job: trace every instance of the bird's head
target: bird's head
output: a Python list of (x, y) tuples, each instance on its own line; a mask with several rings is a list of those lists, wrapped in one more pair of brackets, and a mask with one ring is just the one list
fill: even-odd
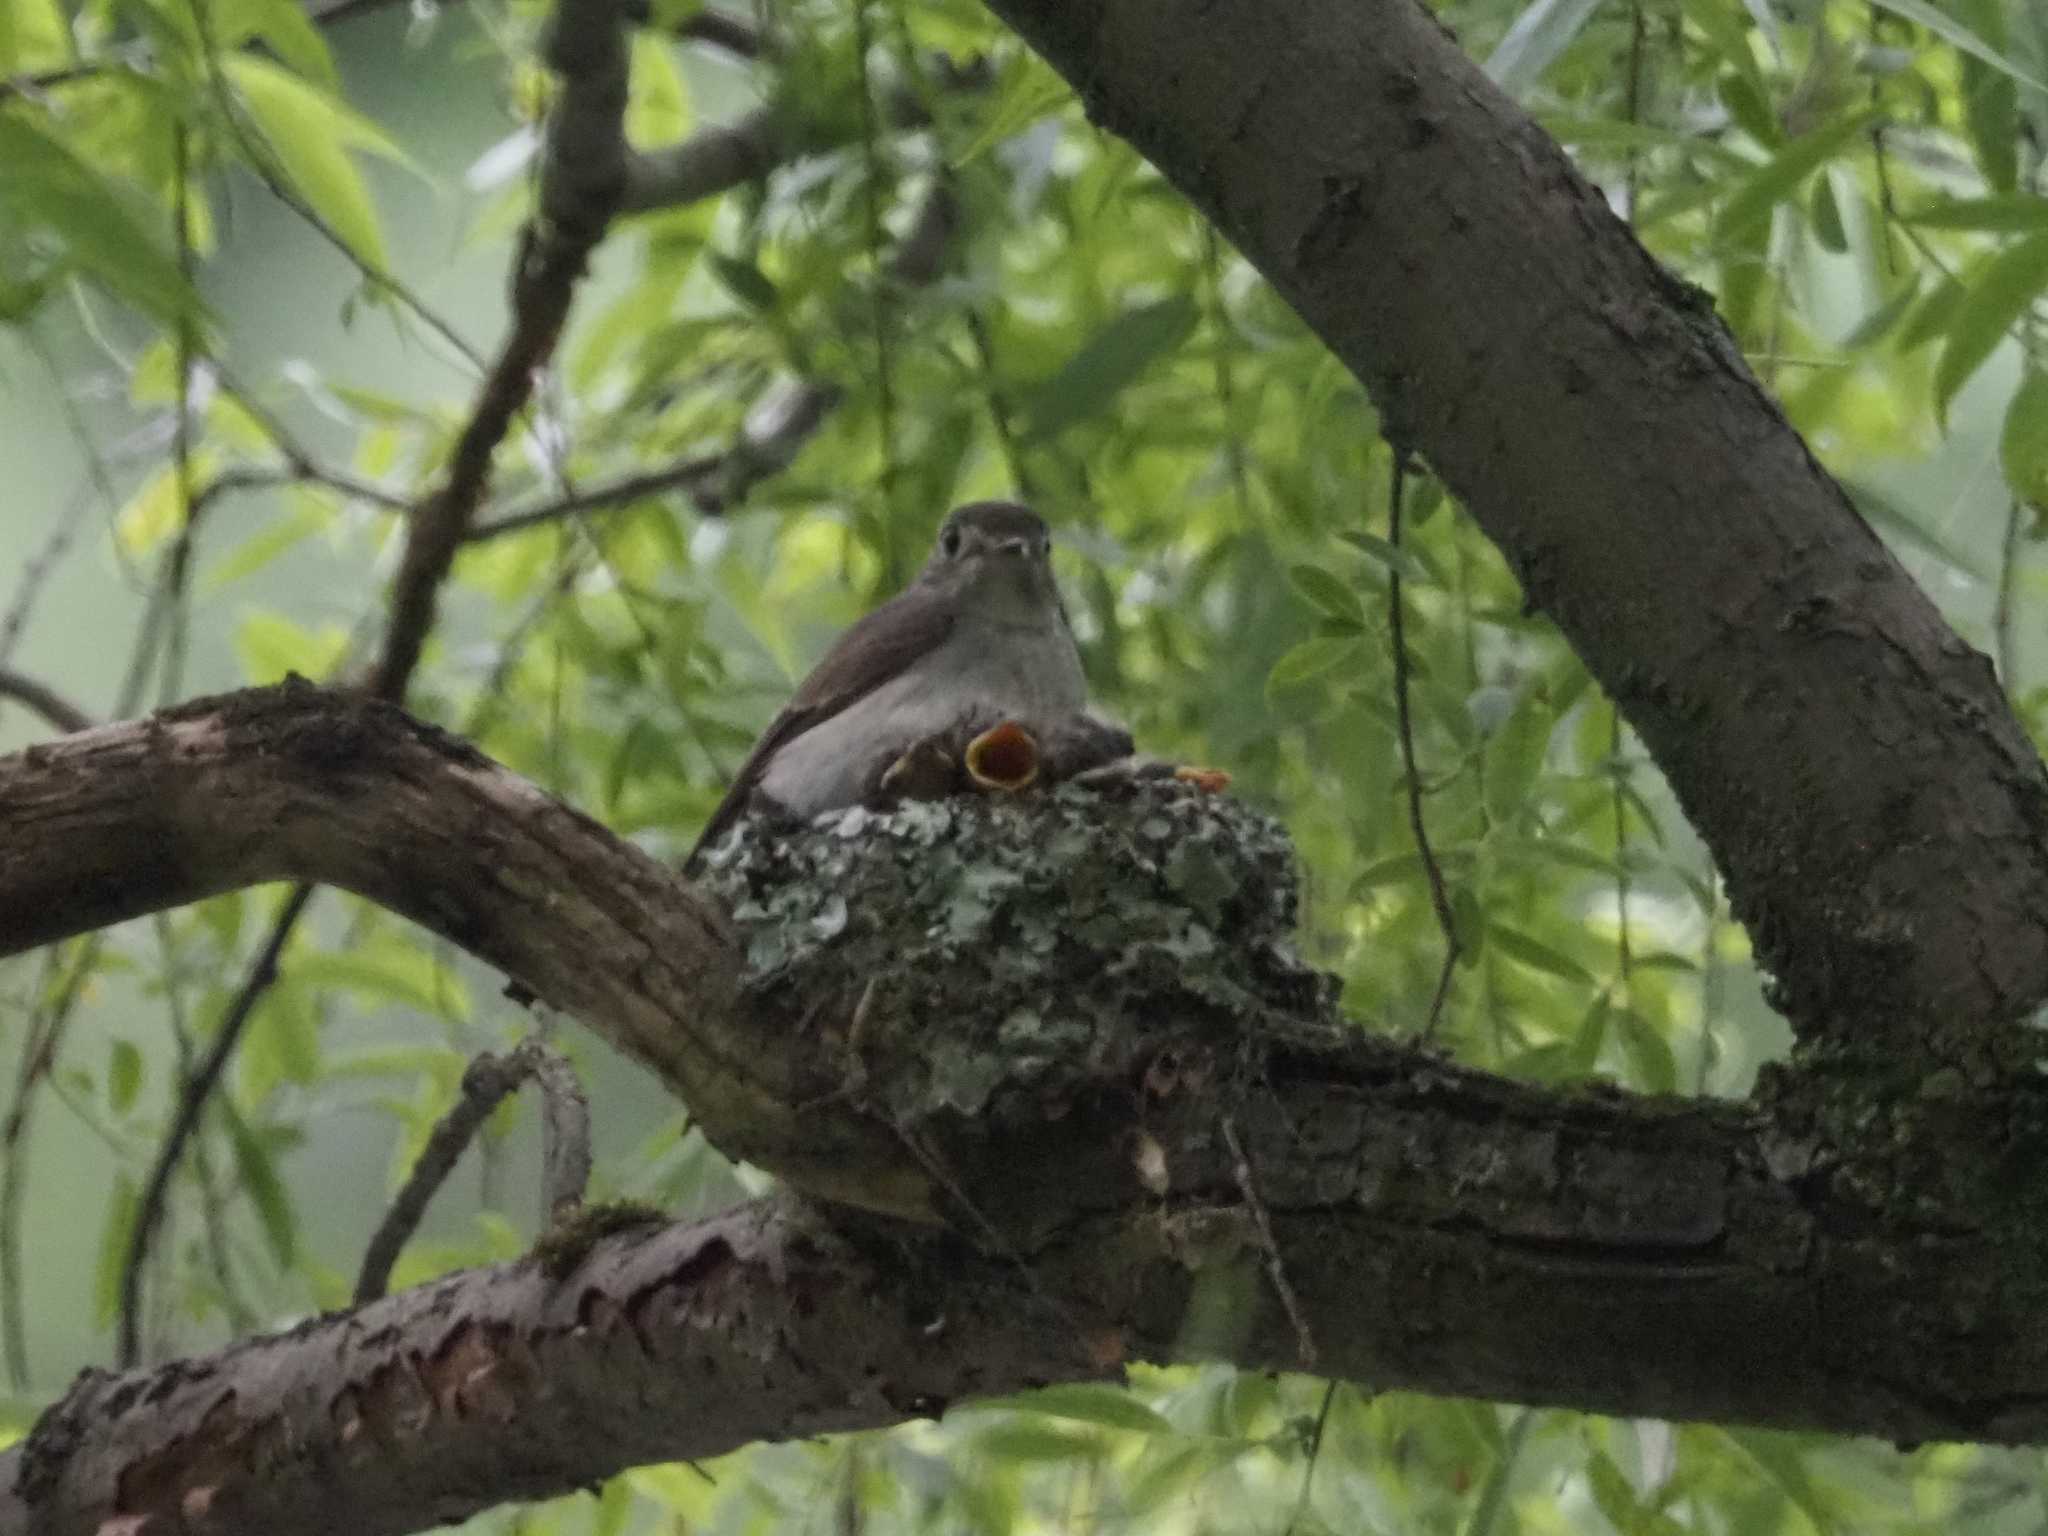
[(965, 605), (1000, 624), (1038, 623), (1058, 608), (1058, 597), (1050, 566), (1050, 533), (1042, 518), (1028, 508), (1013, 502), (985, 501), (960, 506), (947, 516), (919, 581), (957, 593)]

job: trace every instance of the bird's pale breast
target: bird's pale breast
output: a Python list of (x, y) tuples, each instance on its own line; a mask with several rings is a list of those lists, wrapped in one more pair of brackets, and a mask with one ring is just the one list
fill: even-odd
[(761, 791), (794, 814), (806, 817), (861, 801), (888, 763), (917, 741), (951, 728), (971, 713), (986, 713), (1042, 728), (1081, 713), (1086, 701), (1085, 684), (1070, 632), (1055, 618), (1052, 623), (1025, 627), (962, 622), (939, 648), (840, 712), (777, 749), (760, 780)]

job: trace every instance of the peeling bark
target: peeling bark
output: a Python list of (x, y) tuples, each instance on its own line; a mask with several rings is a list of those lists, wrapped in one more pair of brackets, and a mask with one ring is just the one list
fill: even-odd
[(1551, 139), (1487, 80), (1426, 7), (1411, 0), (1160, 0), (987, 0), (1080, 92), (1092, 119), (1128, 139), (1213, 220), (1375, 396), (1390, 437), (1425, 457), (1507, 555), (1532, 605), (1555, 621), (1637, 729), (1711, 849), (1795, 1029), (1953, 1057), (2048, 998), (2048, 779), (1983, 658), (1956, 635), (1864, 523), (1750, 373), (1705, 296), (1658, 266)]

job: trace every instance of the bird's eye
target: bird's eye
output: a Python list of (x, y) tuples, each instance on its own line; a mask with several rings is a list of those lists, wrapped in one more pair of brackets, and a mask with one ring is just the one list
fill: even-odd
[(948, 559), (957, 558), (961, 548), (961, 533), (957, 527), (948, 527), (944, 532), (941, 539), (941, 550)]

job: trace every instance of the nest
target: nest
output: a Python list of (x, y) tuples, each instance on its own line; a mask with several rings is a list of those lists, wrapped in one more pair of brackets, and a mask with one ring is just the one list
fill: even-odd
[(815, 1049), (816, 1092), (842, 1101), (851, 1095), (899, 1128), (953, 1119), (1044, 1122), (1084, 1102), (1156, 1089), (1162, 1073), (1204, 1071), (1238, 1057), (1244, 1040), (1337, 1031), (1333, 979), (1306, 966), (1295, 950), (1299, 884), (1291, 845), (1277, 822), (1239, 801), (1171, 778), (906, 802), (890, 809), (850, 808), (793, 828), (751, 818), (703, 857), (699, 878), (725, 904), (746, 944), (750, 1001), (757, 1020)]

